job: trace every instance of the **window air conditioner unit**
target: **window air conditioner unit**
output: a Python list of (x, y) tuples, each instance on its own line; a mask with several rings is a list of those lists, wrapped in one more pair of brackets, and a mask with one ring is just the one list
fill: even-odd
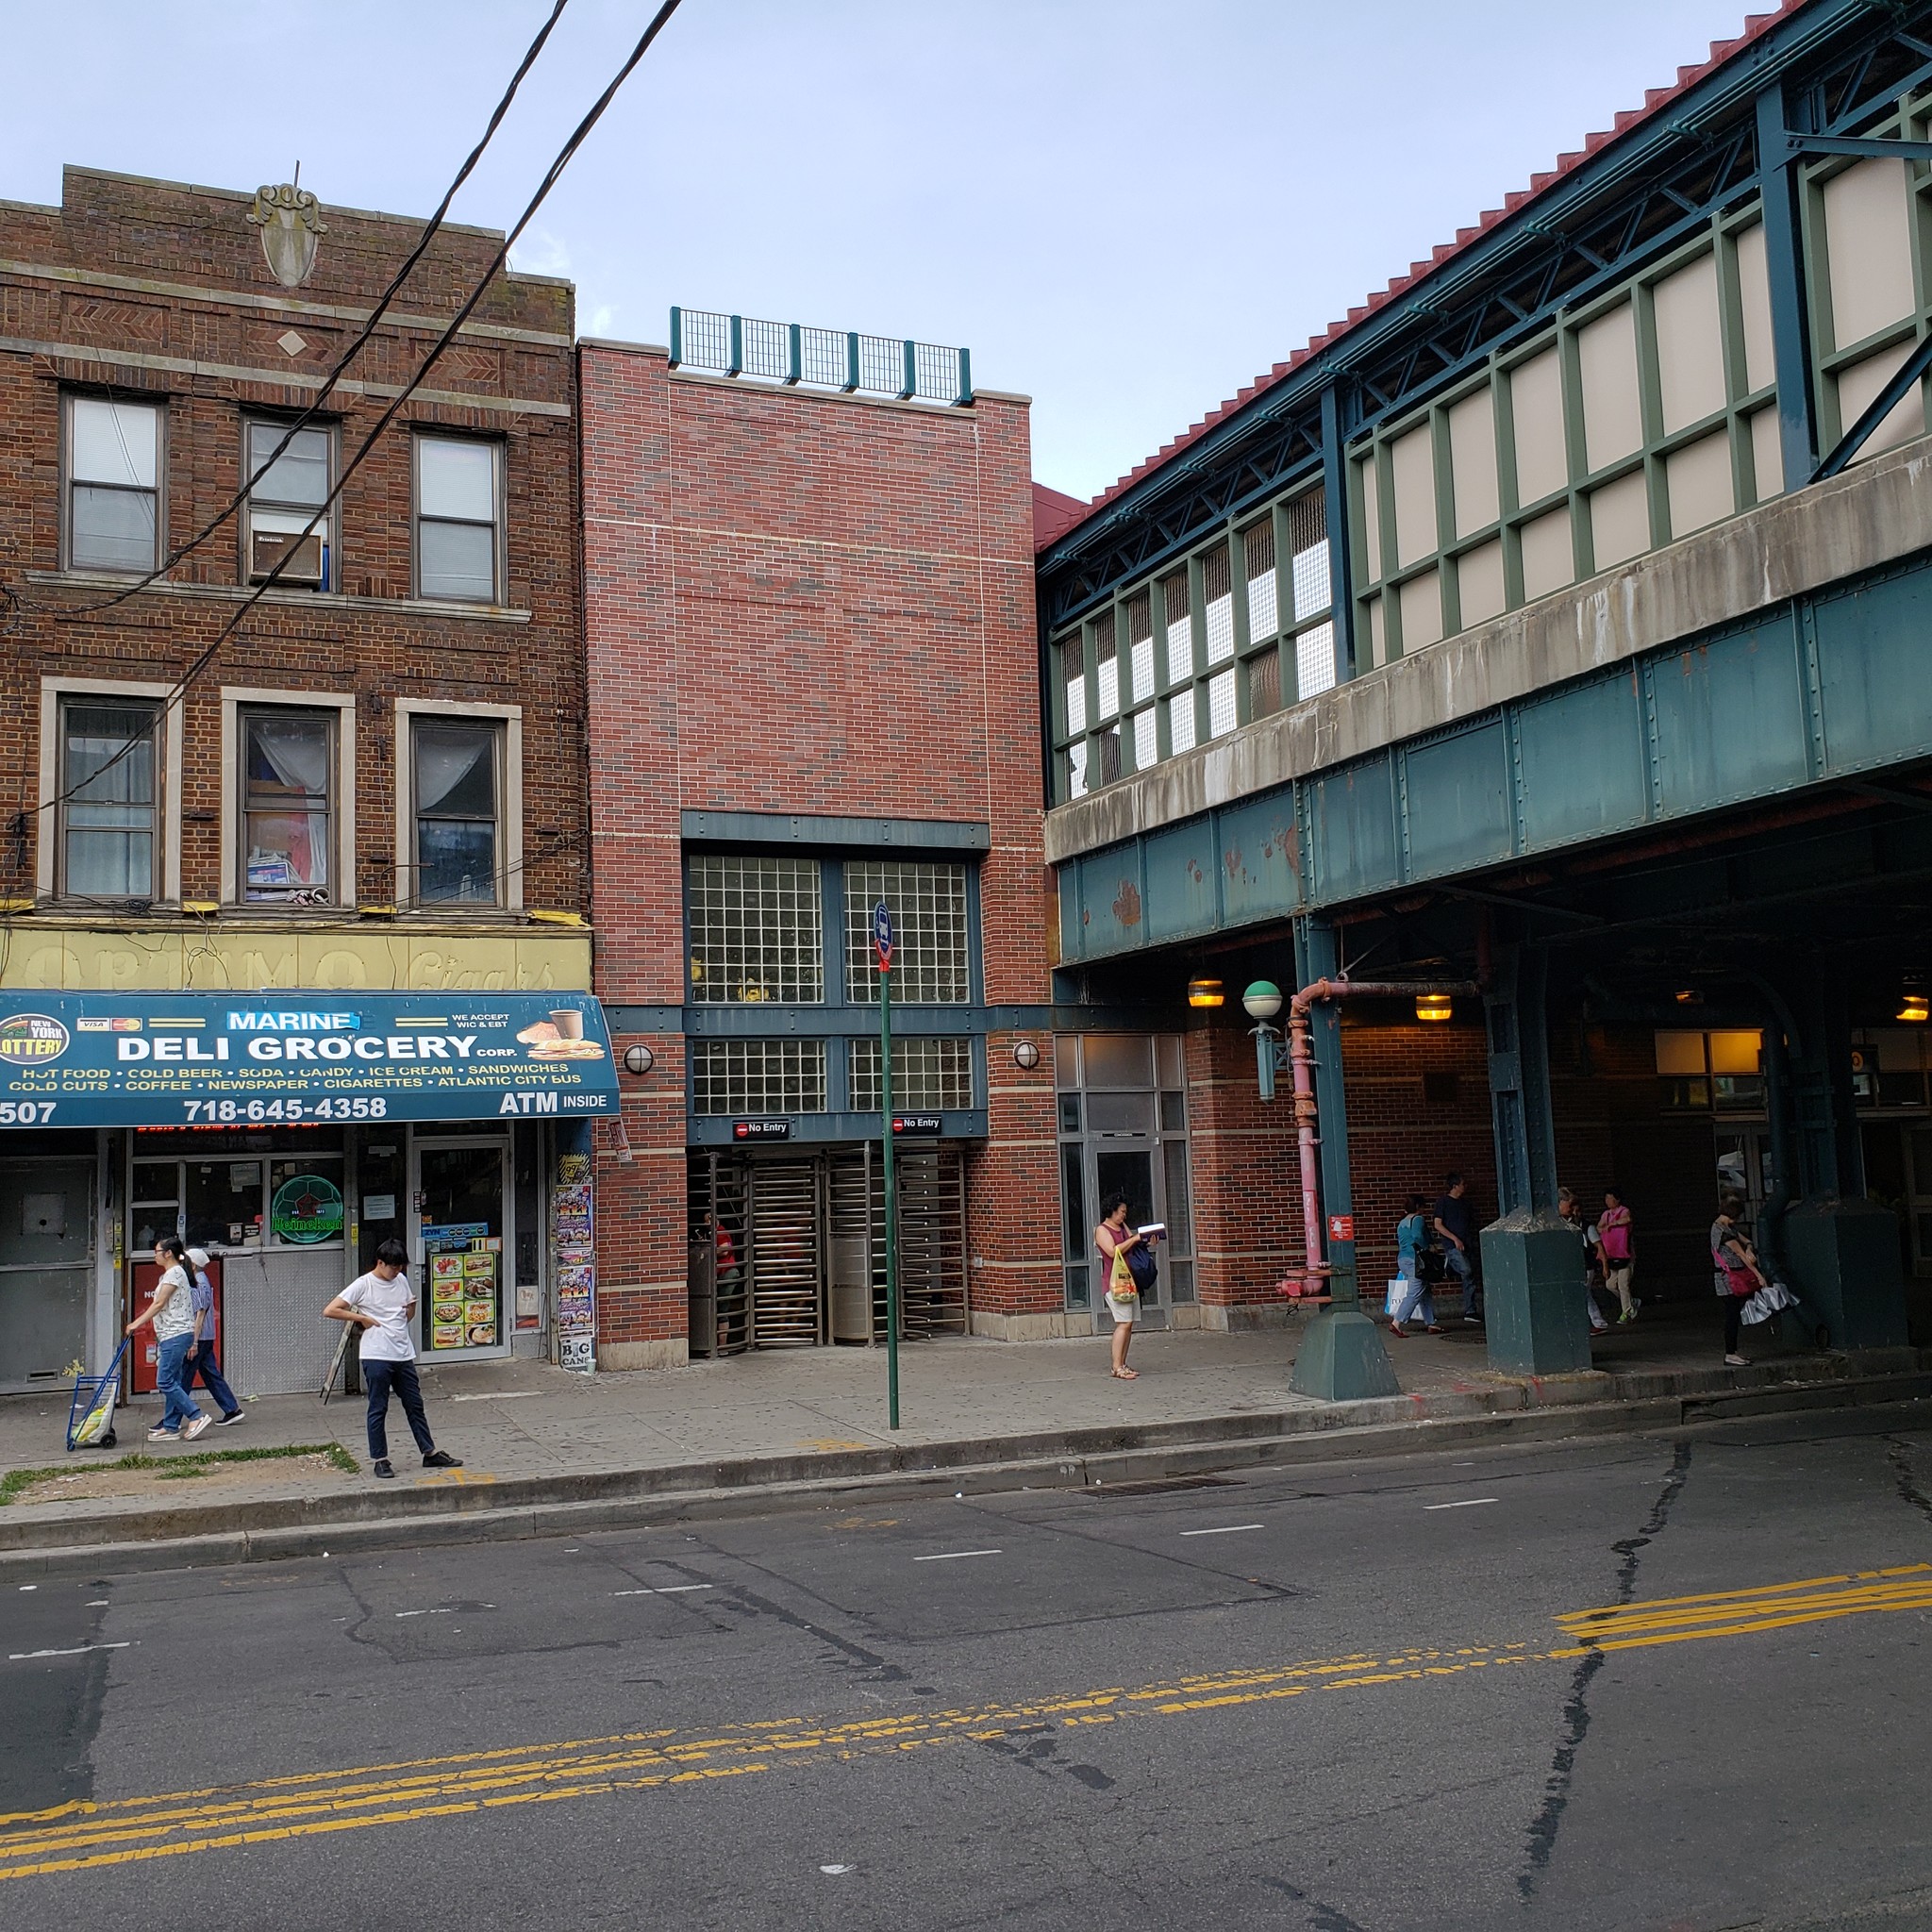
[(276, 569), (287, 556), (288, 561), (277, 579), (278, 583), (321, 586), (324, 580), (324, 541), (319, 531), (304, 536), (281, 532), (256, 531), (251, 533), (251, 579), (258, 582)]

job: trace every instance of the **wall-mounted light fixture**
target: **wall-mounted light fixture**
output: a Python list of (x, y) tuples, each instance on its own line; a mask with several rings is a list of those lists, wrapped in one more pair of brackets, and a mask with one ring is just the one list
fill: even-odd
[(1190, 980), (1187, 990), (1188, 1004), (1193, 1008), (1220, 1008), (1224, 1003), (1225, 994), (1223, 982), (1217, 978), (1201, 977)]
[(1030, 1040), (1022, 1040), (1012, 1047), (1012, 1057), (1014, 1063), (1023, 1070), (1030, 1071), (1039, 1065), (1041, 1055), (1038, 1045)]
[(1920, 985), (1908, 982), (1902, 994), (1900, 1009), (1896, 1016), (1898, 1021), (1913, 1024), (1924, 1024), (1932, 1020), (1932, 996)]
[(1285, 996), (1280, 988), (1271, 981), (1260, 980), (1251, 984), (1244, 992), (1242, 1003), (1249, 1017), (1262, 1024), (1270, 1023), (1278, 1016), (1285, 1002)]
[(1431, 1023), (1444, 1023), (1453, 1019), (1453, 999), (1448, 993), (1430, 992), (1419, 994), (1415, 1000), (1415, 1011), (1418, 1021)]
[(655, 1052), (646, 1045), (633, 1044), (625, 1049), (623, 1056), (623, 1063), (626, 1071), (634, 1075), (641, 1076), (647, 1074), (655, 1065)]
[(1675, 991), (1674, 998), (1677, 1004), (1687, 1006), (1696, 1006), (1704, 1004), (1704, 994), (1694, 988), (1686, 988)]

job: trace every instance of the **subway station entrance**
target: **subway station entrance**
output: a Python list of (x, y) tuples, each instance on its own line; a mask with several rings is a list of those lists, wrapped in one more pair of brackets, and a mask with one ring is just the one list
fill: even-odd
[[(692, 1150), (689, 1158), (690, 1352), (694, 1357), (728, 1356), (755, 1348), (870, 1344), (886, 1340), (887, 1302), (884, 1171), (880, 1147), (871, 1142), (759, 1153)], [(909, 1341), (968, 1332), (964, 1149), (956, 1143), (919, 1148), (895, 1147), (902, 1338)]]

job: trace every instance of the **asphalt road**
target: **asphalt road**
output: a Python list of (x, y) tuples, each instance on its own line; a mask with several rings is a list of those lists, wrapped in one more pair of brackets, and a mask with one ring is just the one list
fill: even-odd
[(18, 1925), (226, 1924), (275, 1928), (715, 1927), (1388, 1928), (1932, 1927), (1925, 1668), (1932, 1618), (1932, 1424), (1916, 1411), (1250, 1475), (1216, 1486), (1009, 1495), (789, 1514), (560, 1541), (42, 1584), (0, 1602), (0, 1923)]

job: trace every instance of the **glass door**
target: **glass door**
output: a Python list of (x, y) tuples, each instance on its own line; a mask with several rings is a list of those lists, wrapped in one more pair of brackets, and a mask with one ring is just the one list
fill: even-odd
[(422, 1347), (428, 1360), (508, 1354), (508, 1339), (505, 1303), (505, 1257), (514, 1253), (510, 1206), (506, 1190), (509, 1170), (508, 1139), (469, 1138), (444, 1141), (417, 1139), (413, 1146), (415, 1217), (411, 1257)]
[[(1089, 1143), (1095, 1222), (1101, 1218), (1099, 1210), (1115, 1193), (1126, 1195), (1128, 1226), (1137, 1227), (1163, 1220), (1161, 1178), (1154, 1143), (1112, 1138)], [(1165, 1327), (1170, 1301), (1169, 1246), (1162, 1242), (1155, 1248), (1160, 1274), (1152, 1288), (1141, 1290), (1141, 1307), (1143, 1324)], [(1106, 1270), (1096, 1252), (1092, 1259), (1094, 1307), (1100, 1307), (1106, 1291)], [(1092, 1245), (1091, 1228), (1088, 1232), (1089, 1247)]]

